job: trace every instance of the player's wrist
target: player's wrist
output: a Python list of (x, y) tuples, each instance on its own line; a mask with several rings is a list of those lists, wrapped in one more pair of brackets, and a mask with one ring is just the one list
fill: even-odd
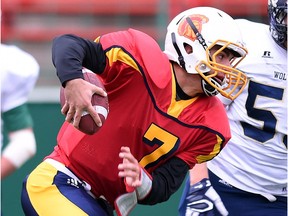
[(137, 198), (139, 200), (143, 200), (150, 192), (152, 188), (152, 178), (151, 176), (144, 168), (140, 167), (140, 176), (141, 186), (140, 186), (136, 188)]
[(203, 190), (207, 190), (207, 188), (211, 186), (211, 183), (209, 179), (207, 178), (203, 178), (202, 180), (190, 186), (189, 193), (193, 193), (197, 191)]

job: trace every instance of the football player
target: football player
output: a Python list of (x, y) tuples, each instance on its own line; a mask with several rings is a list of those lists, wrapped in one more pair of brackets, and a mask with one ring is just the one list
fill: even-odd
[[(200, 7), (187, 10), (175, 17), (168, 26), (164, 53), (150, 36), (133, 29), (110, 33), (97, 38), (94, 42), (72, 35), (64, 35), (54, 39), (52, 51), (54, 64), (59, 78), (65, 89), (66, 103), (61, 110), (66, 116), (66, 121), (60, 129), (57, 139), (58, 143), (54, 150), (25, 180), (22, 195), (22, 205), (26, 215), (98, 215), (113, 215), (113, 209), (120, 215), (128, 215), (136, 203), (151, 205), (166, 201), (179, 188), (187, 173), (194, 165), (211, 159), (217, 155), (230, 138), (230, 129), (224, 107), (215, 96), (218, 92), (227, 98), (234, 99), (240, 94), (246, 84), (246, 76), (235, 68), (248, 52), (242, 45), (242, 39), (236, 24), (230, 16), (216, 8)], [(99, 119), (90, 102), (92, 94), (96, 92), (105, 97), (105, 92), (83, 80), (82, 67), (85, 67), (101, 76), (108, 95), (110, 111), (104, 125), (95, 135), (84, 134), (77, 129), (83, 110), (88, 111), (99, 125)]]
[(0, 54), (1, 64), (0, 68), (1, 80), (1, 125), (7, 130), (8, 136), (8, 145), (2, 146), (3, 139), (1, 130), (1, 148), (3, 148), (1, 155), (1, 179), (3, 179), (20, 167), (36, 153), (36, 142), (33, 130), (33, 123), (32, 118), (27, 106), (28, 95), (34, 87), (38, 77), (39, 71), (39, 65), (33, 56), (13, 45), (0, 44), (1, 53)]
[(180, 203), (180, 215), (214, 215), (220, 215), (217, 209), (217, 201), (221, 200), (231, 216), (250, 216), (254, 215), (269, 216), (273, 215), (282, 216), (287, 216), (287, 0), (268, 0), (269, 25), (257, 23), (242, 19), (236, 20), (239, 26), (249, 53), (238, 68), (246, 73), (249, 80), (247, 86), (239, 97), (233, 102), (222, 97), (223, 103), (227, 105), (227, 112), (231, 129), (232, 138), (218, 156), (208, 162), (209, 174), (205, 168), (205, 164), (197, 166), (192, 170)]

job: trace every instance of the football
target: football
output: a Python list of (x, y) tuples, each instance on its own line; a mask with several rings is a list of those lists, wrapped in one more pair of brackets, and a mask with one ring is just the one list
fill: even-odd
[[(103, 125), (107, 117), (109, 110), (109, 108), (108, 97), (103, 97), (95, 93), (92, 97), (91, 102), (94, 108), (98, 114), (101, 120)], [(92, 135), (97, 132), (100, 128), (98, 127), (89, 113), (85, 112), (83, 112), (79, 124), (79, 130), (86, 134)], [(84, 67), (82, 71), (84, 76), (84, 80), (85, 80), (103, 89), (106, 91), (102, 82), (98, 76), (99, 75), (97, 75), (91, 71), (85, 68)], [(65, 88), (61, 87), (60, 92), (60, 101), (61, 107), (63, 107), (65, 103), (66, 99), (65, 101), (64, 89)]]

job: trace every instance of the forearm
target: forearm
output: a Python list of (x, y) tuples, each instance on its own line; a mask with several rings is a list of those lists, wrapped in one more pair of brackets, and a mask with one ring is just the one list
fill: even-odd
[(72, 79), (79, 78), (83, 78), (82, 67), (85, 67), (93, 71), (100, 73), (104, 70), (105, 66), (105, 56), (101, 44), (78, 37), (74, 35), (64, 35), (54, 38), (52, 46), (52, 60), (55, 67), (57, 71), (57, 75), (59, 78), (63, 86), (65, 86), (65, 82)]
[(18, 168), (12, 164), (8, 159), (2, 156), (1, 157), (1, 179), (3, 179), (12, 173)]
[(208, 173), (207, 164), (205, 163), (200, 163), (202, 164), (197, 164), (189, 171), (190, 177), (190, 184), (192, 185), (197, 183), (203, 179), (206, 178), (208, 178)]
[(163, 202), (169, 199), (171, 195), (177, 191), (181, 185), (189, 169), (187, 164), (183, 161), (180, 159), (175, 157), (175, 158), (170, 159), (170, 161), (160, 167), (153, 172), (152, 175), (153, 180), (152, 183), (152, 188), (149, 194), (146, 198), (142, 200), (138, 200), (138, 203), (148, 205), (152, 205)]
[[(134, 196), (128, 200), (133, 200), (133, 205), (137, 202), (141, 204), (152, 205), (168, 200), (173, 193), (178, 190), (182, 183), (189, 169), (188, 165), (184, 161), (177, 157), (173, 157), (160, 166), (151, 173), (148, 173), (144, 168), (140, 167), (139, 163), (131, 153), (129, 147), (122, 146), (120, 151), (119, 156), (123, 161), (118, 166), (119, 171), (118, 176), (122, 178), (123, 176), (126, 187), (127, 192)], [(116, 200), (118, 207), (123, 206), (127, 207), (131, 202), (127, 203), (125, 202), (129, 199), (122, 196)], [(121, 209), (125, 211), (125, 207)], [(136, 194), (137, 198), (133, 195)]]
[(208, 170), (205, 162), (201, 164), (194, 165), (194, 168), (190, 170), (190, 175), (186, 182), (182, 195), (179, 206), (179, 216), (195, 215), (199, 215), (200, 216), (213, 214), (214, 209), (217, 209), (221, 215), (225, 216), (229, 214), (228, 213), (220, 197), (214, 189), (210, 182), (208, 178)]
[(1, 178), (3, 178), (21, 166), (36, 153), (36, 142), (33, 131), (30, 127), (27, 129), (20, 130), (9, 134), (9, 142), (3, 151), (1, 157)]
[[(172, 158), (167, 162), (153, 172), (153, 177), (142, 168), (139, 166), (138, 162), (134, 157), (130, 157), (128, 153), (126, 157), (124, 152), (120, 152), (120, 157), (124, 159), (122, 164), (119, 164), (119, 176), (125, 178), (126, 189), (128, 193), (119, 196), (115, 202), (115, 208), (118, 216), (119, 215), (125, 216), (129, 214), (131, 210), (135, 207), (137, 203), (142, 204), (148, 205), (152, 205), (166, 201), (181, 185), (189, 169), (187, 164), (179, 158)], [(128, 155), (130, 158), (130, 162), (128, 162)], [(131, 166), (131, 161), (135, 166)], [(130, 167), (129, 169), (126, 168)]]

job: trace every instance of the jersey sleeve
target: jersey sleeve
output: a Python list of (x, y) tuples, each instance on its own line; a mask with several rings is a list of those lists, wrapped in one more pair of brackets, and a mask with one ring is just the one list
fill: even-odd
[(212, 132), (208, 132), (208, 134), (207, 131), (201, 133), (201, 137), (198, 138), (197, 144), (191, 145), (191, 147), (185, 151), (181, 152), (176, 156), (178, 157), (184, 161), (189, 165), (190, 169), (194, 167), (195, 164), (206, 162), (213, 159), (216, 155), (217, 156), (224, 147), (230, 138), (231, 137), (225, 137), (220, 134), (219, 134)]
[(33, 121), (27, 106), (27, 104), (23, 104), (6, 112), (2, 113), (2, 117), (4, 124), (4, 128), (9, 132), (11, 132), (27, 128), (32, 128), (33, 126)]
[(194, 109), (194, 115), (196, 115), (199, 120), (197, 125), (193, 124), (192, 123), (191, 128), (194, 132), (187, 140), (187, 143), (183, 146), (183, 150), (178, 152), (180, 153), (177, 156), (183, 160), (192, 168), (196, 164), (205, 162), (210, 160), (217, 156), (231, 138), (231, 134), (230, 127), (226, 111), (223, 105), (220, 100), (216, 97), (209, 97), (200, 101), (202, 102), (197, 105), (199, 111), (201, 107), (205, 106), (205, 108), (198, 112)]
[(152, 174), (153, 179), (152, 188), (151, 192), (149, 194), (145, 199), (137, 201), (141, 204), (150, 205), (151, 205), (159, 203), (168, 200), (170, 196), (178, 190), (182, 183), (189, 169), (188, 165), (182, 160), (176, 157), (172, 157), (171, 159), (161, 166), (156, 169)]
[(52, 60), (54, 65), (56, 69), (57, 75), (60, 80), (61, 84), (65, 87), (66, 82), (72, 79), (81, 78), (83, 79), (82, 68), (84, 67), (98, 74), (102, 73), (106, 65), (106, 58), (103, 50), (101, 44), (76, 36), (76, 35), (67, 34), (54, 38), (52, 46)]

